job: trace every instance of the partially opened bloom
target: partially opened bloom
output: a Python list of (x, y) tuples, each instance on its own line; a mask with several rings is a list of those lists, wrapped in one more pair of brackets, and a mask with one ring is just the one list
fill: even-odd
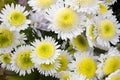
[(118, 70), (110, 74), (105, 80), (120, 80), (120, 69), (118, 69)]
[(97, 65), (98, 69), (97, 70), (97, 74), (99, 79), (103, 78), (105, 76), (109, 75), (114, 72), (118, 70), (119, 68), (120, 70), (120, 55), (117, 49), (115, 48), (110, 48), (110, 49), (107, 54), (101, 54), (100, 58), (98, 59), (100, 63)]
[(15, 52), (12, 56), (12, 63), (11, 61), (12, 65), (11, 63), (12, 69), (12, 71), (14, 71), (20, 75), (21, 77), (21, 75), (26, 76), (24, 75), (29, 74), (33, 71), (34, 65), (34, 64), (31, 59), (30, 54), (31, 56), (32, 52), (31, 46), (22, 46), (18, 48), (16, 48)]
[(40, 39), (42, 40), (35, 40), (35, 42), (31, 44), (33, 44), (33, 53), (31, 55), (32, 60), (35, 64), (39, 64), (43, 63), (47, 64), (51, 63), (55, 61), (55, 59), (57, 59), (60, 54), (59, 51), (60, 53), (60, 49), (58, 49), (59, 47), (58, 43), (51, 37), (45, 37), (45, 39), (43, 38)]
[(7, 25), (5, 26), (9, 26), (10, 30), (18, 30), (16, 31), (27, 29), (25, 28), (30, 27), (27, 25), (31, 23), (31, 21), (27, 19), (27, 17), (29, 14), (29, 12), (27, 11), (25, 11), (25, 7), (18, 5), (10, 4), (12, 5), (5, 5), (5, 8), (3, 8), (0, 14), (0, 21), (1, 21), (5, 24)]

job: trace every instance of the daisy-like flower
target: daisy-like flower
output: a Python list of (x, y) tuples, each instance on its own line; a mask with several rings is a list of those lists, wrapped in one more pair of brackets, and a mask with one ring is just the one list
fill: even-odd
[(34, 41), (36, 42), (32, 43), (33, 47), (33, 53), (31, 55), (32, 61), (37, 64), (39, 64), (43, 63), (47, 64), (51, 63), (55, 61), (55, 59), (57, 59), (60, 54), (60, 50), (59, 49), (58, 50), (59, 46), (52, 37), (45, 37), (45, 39), (41, 38), (41, 40), (36, 40)]
[(116, 71), (108, 76), (105, 80), (120, 80), (120, 69)]
[[(79, 80), (87, 80), (85, 79), (90, 80), (96, 80), (96, 76), (97, 64), (95, 60), (97, 59), (95, 58), (97, 57), (93, 56), (94, 55), (89, 52), (83, 53), (85, 54), (81, 53), (81, 55), (78, 51), (76, 54), (75, 52), (74, 58), (75, 56), (75, 61), (72, 62), (69, 66), (71, 69), (72, 70), (76, 73), (76, 76), (77, 74), (79, 79), (77, 80), (81, 79)], [(75, 77), (74, 79), (76, 79)]]
[(104, 4), (108, 5), (112, 5), (116, 2), (118, 1), (116, 0), (102, 0)]
[(11, 31), (3, 24), (1, 24), (0, 27), (0, 52), (2, 53), (3, 51), (3, 53), (7, 51), (8, 52), (9, 52), (14, 48), (20, 43), (19, 40), (20, 42), (19, 38), (22, 36), (18, 33), (20, 32), (15, 31)]
[(12, 57), (10, 53), (3, 53), (0, 55), (0, 59), (1, 67), (6, 69), (11, 70), (11, 63)]
[(58, 38), (62, 37), (61, 38), (66, 40), (67, 39), (71, 39), (76, 36), (82, 33), (84, 29), (83, 24), (85, 27), (85, 21), (86, 17), (82, 14), (84, 13), (77, 13), (73, 8), (66, 6), (66, 3), (64, 7), (64, 4), (58, 4), (54, 6), (52, 6), (49, 10), (45, 11), (49, 14), (46, 15), (49, 21), (50, 21), (50, 25), (47, 27), (56, 33), (58, 33)]
[(58, 58), (59, 60), (59, 62), (61, 65), (57, 70), (58, 73), (62, 71), (64, 71), (68, 70), (68, 65), (72, 60), (72, 58), (68, 52), (63, 50), (64, 51), (59, 52), (61, 53)]
[(41, 11), (42, 9), (42, 11), (50, 8), (51, 6), (56, 4), (56, 3), (60, 4), (59, 3), (63, 2), (63, 0), (29, 0), (28, 3), (33, 9), (33, 10), (37, 11)]
[(103, 77), (108, 75), (114, 72), (120, 68), (120, 55), (117, 49), (115, 48), (110, 48), (110, 51), (109, 49), (108, 54), (101, 54), (100, 58), (98, 59), (100, 62), (97, 67), (98, 67), (97, 72), (98, 77), (99, 79), (103, 78)]
[(8, 25), (11, 30), (19, 30), (17, 31), (22, 30), (23, 30), (28, 27), (30, 27), (27, 25), (31, 23), (31, 21), (27, 19), (27, 17), (29, 14), (29, 12), (27, 11), (25, 11), (25, 7), (23, 7), (19, 5), (16, 5), (12, 4), (10, 5), (5, 5), (5, 8), (2, 9), (0, 15), (0, 21), (1, 21), (5, 24), (6, 24), (7, 27)]
[(68, 1), (70, 0), (65, 0), (65, 3), (69, 5), (79, 12), (84, 12), (88, 14), (92, 14), (90, 13), (95, 14), (96, 14), (96, 13), (99, 9), (99, 5), (100, 1), (98, 0), (74, 0)]
[(53, 62), (48, 64), (44, 63), (40, 64), (35, 64), (35, 66), (41, 74), (42, 74), (46, 76), (53, 76), (54, 78), (54, 74), (57, 73), (57, 69), (60, 67), (60, 64), (58, 60), (56, 60)]
[(73, 39), (71, 42), (72, 42), (74, 48), (82, 52), (82, 51), (86, 51), (89, 50), (89, 46), (86, 38), (82, 35), (79, 35), (74, 38)]
[(11, 61), (12, 65), (11, 63), (12, 69), (12, 71), (16, 71), (14, 72), (19, 73), (20, 77), (22, 74), (24, 77), (25, 74), (29, 74), (33, 71), (34, 65), (30, 57), (31, 53), (32, 53), (32, 49), (31, 46), (27, 46), (29, 45), (25, 46), (22, 46), (16, 49), (14, 54), (12, 56), (12, 63)]
[(96, 27), (96, 31), (94, 31), (98, 33), (96, 33), (97, 35), (95, 45), (100, 48), (105, 49), (107, 50), (110, 46), (110, 43), (114, 45), (116, 45), (119, 40), (120, 30), (119, 31), (120, 25), (116, 20), (115, 16), (108, 15), (104, 16), (106, 15), (102, 16), (96, 16), (94, 20), (93, 18), (94, 22), (94, 26)]

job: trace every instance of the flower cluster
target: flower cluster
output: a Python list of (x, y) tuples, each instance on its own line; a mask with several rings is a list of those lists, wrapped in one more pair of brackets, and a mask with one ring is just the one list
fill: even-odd
[[(24, 5), (16, 4), (10, 3), (12, 4), (6, 4), (4, 8), (0, 12), (0, 59), (1, 67), (9, 70), (14, 71), (21, 76), (25, 76), (27, 74), (33, 73), (36, 68), (38, 72), (46, 76), (50, 76), (55, 77), (61, 80), (116, 80), (120, 80), (120, 45), (116, 46), (119, 42), (120, 30), (120, 24), (117, 20), (115, 15), (113, 15), (113, 12), (109, 5), (111, 5), (118, 1), (116, 0), (28, 0)], [(34, 36), (34, 40), (28, 43), (31, 40), (27, 36), (30, 34), (25, 32), (28, 28), (32, 29), (32, 33), (36, 33), (30, 37)], [(99, 53), (99, 49), (104, 51)]]

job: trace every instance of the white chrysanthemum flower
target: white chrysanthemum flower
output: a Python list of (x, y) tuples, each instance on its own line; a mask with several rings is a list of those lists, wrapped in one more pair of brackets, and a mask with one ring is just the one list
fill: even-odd
[(20, 33), (16, 31), (11, 31), (3, 24), (1, 25), (0, 26), (0, 52), (2, 53), (3, 51), (3, 53), (7, 51), (8, 52), (9, 52), (19, 44), (20, 42), (19, 38), (21, 37)]
[(47, 27), (56, 33), (58, 33), (58, 38), (62, 37), (60, 38), (67, 40), (67, 38), (69, 39), (73, 39), (71, 38), (75, 37), (80, 34), (84, 31), (85, 22), (86, 18), (83, 13), (77, 13), (73, 8), (66, 6), (63, 5), (65, 4), (58, 4), (54, 6), (52, 6), (49, 10), (45, 11), (47, 12), (46, 16), (50, 22), (49, 27)]
[(116, 71), (115, 72), (110, 74), (105, 80), (120, 80), (120, 69)]
[(48, 26), (50, 22), (46, 19), (43, 13), (39, 12), (31, 12), (30, 14), (31, 24), (33, 25), (33, 29), (34, 28), (46, 31), (50, 31), (50, 29), (48, 29)]
[(33, 47), (33, 53), (31, 55), (32, 60), (35, 64), (39, 64), (43, 63), (47, 64), (51, 63), (55, 61), (55, 59), (57, 59), (60, 54), (60, 50), (59, 49), (58, 50), (59, 46), (52, 37), (45, 37), (45, 39), (41, 38), (41, 40), (36, 40), (34, 41), (36, 42), (32, 43)]
[(56, 60), (53, 62), (48, 64), (44, 63), (40, 64), (35, 64), (35, 66), (40, 73), (46, 76), (53, 76), (54, 78), (54, 74), (57, 73), (57, 69), (61, 66), (58, 60)]
[(11, 70), (11, 62), (12, 58), (11, 53), (2, 53), (0, 56), (0, 61), (1, 67), (6, 69)]
[(6, 24), (7, 27), (8, 25), (11, 30), (15, 30), (20, 31), (18, 30), (23, 30), (28, 27), (30, 27), (27, 25), (31, 23), (31, 21), (27, 19), (27, 17), (29, 14), (29, 12), (27, 11), (25, 11), (25, 7), (23, 7), (19, 5), (16, 5), (12, 4), (10, 5), (5, 5), (5, 8), (2, 9), (0, 15), (0, 21), (1, 21), (5, 24)]
[(16, 71), (14, 72), (19, 73), (20, 77), (22, 74), (24, 77), (25, 74), (29, 74), (33, 71), (34, 65), (31, 59), (30, 55), (32, 54), (32, 50), (31, 46), (27, 46), (29, 45), (25, 46), (22, 46), (16, 49), (14, 54), (12, 56), (12, 63), (11, 61), (12, 65), (11, 63), (12, 69), (12, 71)]
[(72, 43), (74, 48), (77, 50), (81, 51), (82, 52), (90, 50), (89, 49), (89, 45), (86, 38), (82, 35), (80, 35), (76, 36), (76, 37), (72, 39), (71, 43)]
[(102, 49), (106, 49), (106, 50), (110, 47), (110, 43), (114, 45), (118, 44), (116, 43), (119, 42), (120, 31), (119, 27), (120, 29), (120, 25), (117, 21), (115, 17), (116, 16), (111, 15), (113, 16), (109, 15), (104, 16), (106, 15), (103, 16), (96, 16), (94, 20), (93, 18), (94, 23), (94, 27), (95, 25), (96, 27), (97, 32), (96, 30), (97, 34), (96, 32), (97, 35), (95, 45), (100, 48)]
[(84, 12), (88, 14), (92, 14), (90, 13), (95, 14), (96, 14), (99, 9), (99, 3), (102, 3), (98, 0), (74, 0), (68, 1), (70, 0), (65, 0), (65, 3), (69, 5), (79, 12)]
[(56, 4), (56, 3), (60, 4), (60, 3), (64, 1), (62, 0), (29, 0), (28, 3), (33, 9), (33, 10), (38, 11), (43, 11), (50, 8), (51, 6)]
[(99, 79), (103, 78), (103, 77), (108, 75), (114, 72), (118, 69), (120, 68), (120, 55), (117, 49), (115, 48), (110, 48), (110, 51), (109, 49), (108, 54), (101, 54), (99, 59), (98, 59), (100, 63), (97, 65), (98, 69), (97, 70), (97, 74)]
[(116, 2), (118, 1), (116, 0), (102, 0), (104, 4), (108, 5), (112, 5)]
[(78, 52), (73, 56), (75, 57), (75, 61), (72, 62), (69, 66), (71, 69), (72, 70), (77, 74), (80, 80), (82, 79), (83, 80), (96, 80), (96, 75), (97, 65), (96, 61), (95, 61), (97, 57), (95, 56), (93, 56), (93, 54), (89, 52), (84, 53), (80, 53)]

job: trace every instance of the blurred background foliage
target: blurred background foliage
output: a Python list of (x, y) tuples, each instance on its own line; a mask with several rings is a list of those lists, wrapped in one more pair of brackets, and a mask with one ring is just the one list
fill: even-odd
[[(46, 77), (43, 75), (42, 75), (36, 70), (32, 73), (28, 75), (24, 76), (18, 76), (20, 75), (13, 73), (15, 72), (8, 71), (0, 68), (0, 80), (58, 80), (58, 79), (51, 77), (50, 76)], [(27, 38), (29, 39), (27, 41), (26, 39), (26, 44), (29, 44), (35, 40), (35, 38), (39, 38), (39, 37), (36, 33), (32, 28), (28, 28), (23, 31), (21, 31), (21, 33), (25, 33)], [(0, 0), (0, 11), (4, 6), (6, 4), (11, 4), (9, 3), (20, 4), (26, 6), (27, 9), (29, 9), (28, 5), (26, 4), (27, 2), (27, 0)], [(117, 19), (120, 23), (120, 0), (118, 0), (116, 1), (118, 2), (113, 5), (109, 7), (112, 8), (114, 12), (114, 14), (117, 18)], [(46, 35), (51, 36), (55, 38), (58, 36), (56, 34), (52, 32), (40, 31), (41, 33), (45, 33), (41, 35), (44, 37)], [(101, 53), (106, 52), (97, 48), (96, 47), (94, 51), (98, 53), (98, 52)], [(75, 51), (74, 50), (73, 51), (70, 45), (67, 45), (68, 52), (69, 51), (71, 51), (71, 53)], [(59, 39), (58, 42), (60, 45), (63, 41)], [(52, 35), (50, 34), (51, 32), (52, 34)]]

